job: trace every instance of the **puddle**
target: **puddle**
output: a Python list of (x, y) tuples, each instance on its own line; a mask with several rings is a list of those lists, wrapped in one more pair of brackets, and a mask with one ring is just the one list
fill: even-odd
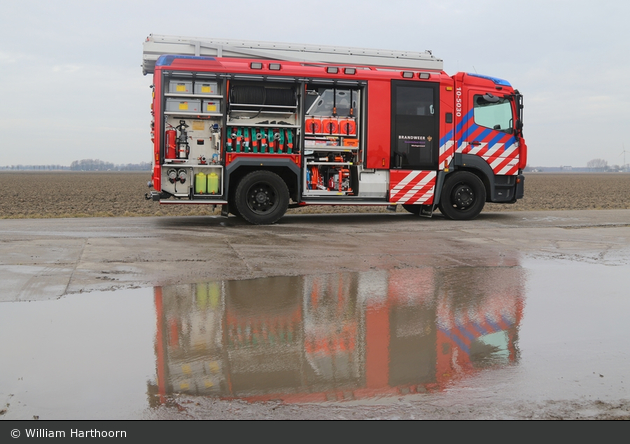
[(132, 412), (141, 411), (147, 407), (147, 386), (155, 377), (155, 354), (153, 348), (155, 325), (155, 309), (152, 289), (141, 289), (74, 295), (55, 300), (36, 302), (13, 302), (0, 304), (0, 356), (0, 410), (7, 409), (3, 419), (32, 419), (35, 415), (42, 419), (127, 419)]
[[(446, 274), (433, 268), (349, 273), (301, 277), (282, 277), (158, 288), (154, 293), (158, 321), (156, 339), (158, 382), (151, 389), (160, 396), (177, 393), (257, 400), (284, 400), (293, 402), (347, 400), (435, 390), (452, 380), (485, 367), (510, 364), (518, 360), (518, 351), (515, 345), (522, 308), (521, 271), (518, 267), (450, 269)], [(492, 291), (483, 291), (482, 286), (492, 286)]]
[(502, 256), (474, 267), (415, 268), (218, 282), (74, 295), (52, 301), (3, 303), (0, 312), (0, 335), (3, 339), (0, 366), (0, 410), (5, 409), (4, 419), (140, 419), (146, 410), (168, 404), (174, 395), (252, 401), (280, 400), (286, 403), (343, 401), (364, 402), (392, 397), (447, 396), (469, 401), (476, 396), (500, 400), (565, 399), (620, 399), (630, 397), (629, 383), (623, 378), (630, 362), (625, 341), (630, 334), (628, 322), (627, 266), (607, 267), (602, 265)]

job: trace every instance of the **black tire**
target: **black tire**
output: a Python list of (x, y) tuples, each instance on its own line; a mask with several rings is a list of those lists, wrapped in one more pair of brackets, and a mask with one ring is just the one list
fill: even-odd
[(415, 216), (419, 215), (422, 209), (422, 206), (420, 205), (413, 205), (403, 204), (402, 207), (407, 211), (412, 214), (417, 215)]
[(236, 206), (235, 199), (235, 188), (237, 187), (233, 187), (233, 188), (229, 193), (228, 201), (229, 205), (228, 204), (229, 212), (231, 213), (235, 216), (242, 218)]
[(287, 211), (289, 200), (289, 193), (288, 188), (284, 181), (275, 173), (268, 171), (255, 171), (248, 174), (239, 181), (234, 194), (234, 202), (236, 210), (243, 219), (250, 223), (258, 225), (267, 224), (272, 224), (279, 220)]
[(446, 218), (454, 220), (470, 220), (476, 218), (481, 212), (485, 204), (486, 196), (486, 192), (485, 187), (481, 179), (474, 174), (466, 171), (460, 171), (452, 174), (447, 177), (443, 186), (439, 206), (440, 211)]

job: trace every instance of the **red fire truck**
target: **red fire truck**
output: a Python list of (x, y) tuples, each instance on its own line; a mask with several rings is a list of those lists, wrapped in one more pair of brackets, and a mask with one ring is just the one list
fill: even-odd
[(478, 216), (486, 202), (513, 203), (523, 197), (527, 150), (523, 135), (523, 96), (504, 79), (462, 72), (449, 77), (442, 69), (442, 61), (429, 52), (407, 52), (331, 46), (315, 46), (252, 41), (203, 39), (150, 35), (143, 44), (143, 73), (153, 73), (153, 91), (151, 137), (154, 145), (152, 176), (146, 198), (165, 204), (220, 204), (224, 217), (231, 213), (253, 224), (275, 224), (289, 208), (311, 205), (382, 205), (391, 208), (399, 204), (413, 214), (431, 217), (436, 208), (448, 219), (472, 219)]

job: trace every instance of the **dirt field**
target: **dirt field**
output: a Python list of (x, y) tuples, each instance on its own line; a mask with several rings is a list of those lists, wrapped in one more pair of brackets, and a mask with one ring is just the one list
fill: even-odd
[[(156, 202), (145, 200), (144, 195), (149, 189), (146, 184), (150, 178), (150, 172), (18, 172), (0, 172), (0, 184), (3, 194), (0, 204), (0, 218), (100, 217), (154, 216), (177, 215), (206, 215), (219, 213), (219, 208), (214, 209), (208, 205), (161, 205)], [(545, 210), (630, 209), (630, 173), (528, 173), (525, 180), (525, 197), (513, 205), (486, 204), (483, 212)], [(313, 206), (304, 208), (289, 210), (289, 213), (315, 212), (385, 212), (384, 207), (329, 206)], [(405, 211), (399, 206), (398, 211)]]

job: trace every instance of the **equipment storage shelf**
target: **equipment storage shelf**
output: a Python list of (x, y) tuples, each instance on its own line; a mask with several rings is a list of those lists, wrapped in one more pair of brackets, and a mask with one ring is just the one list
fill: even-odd
[[(266, 109), (270, 112), (293, 113), (297, 109), (297, 105), (271, 105), (253, 104), (235, 103), (231, 103), (231, 107), (235, 110), (239, 108), (243, 108), (248, 109), (246, 108)], [(291, 111), (281, 111), (283, 110), (293, 110)], [(240, 111), (246, 111), (244, 110), (239, 110)]]
[(220, 164), (222, 149), (222, 113), (188, 113), (181, 111), (173, 111), (164, 115), (164, 136), (163, 163), (179, 166), (216, 165)]
[(222, 117), (222, 113), (204, 113), (188, 112), (170, 111), (166, 111), (163, 115), (172, 116), (194, 117)]
[(171, 97), (192, 98), (201, 98), (199, 97), (208, 98), (221, 99), (224, 97), (221, 95), (203, 95), (197, 94), (175, 93), (165, 93), (164, 96), (167, 97)]
[(174, 75), (169, 78), (167, 90), (163, 95), (165, 100), (164, 105), (164, 115), (169, 116), (180, 116), (186, 118), (194, 117), (201, 118), (223, 117), (224, 97), (221, 92), (222, 86), (222, 81), (214, 79), (192, 77), (192, 73), (188, 75), (184, 74)]
[[(294, 112), (288, 113), (268, 112), (270, 113), (260, 112), (244, 112), (240, 111), (231, 111), (228, 115), (227, 123), (232, 126), (247, 126), (270, 127), (296, 128), (300, 127), (298, 120)], [(258, 114), (266, 114), (263, 116)]]
[(350, 196), (355, 195), (354, 191), (357, 187), (357, 174), (358, 148), (338, 147), (322, 147), (314, 150), (309, 147), (305, 147), (304, 177), (303, 187), (305, 196), (334, 196), (343, 195)]
[(306, 162), (306, 165), (328, 165), (332, 166), (337, 165), (353, 165), (353, 163), (351, 162), (313, 162), (310, 161)]
[(228, 95), (227, 108), (227, 125), (235, 127), (248, 127), (290, 129), (300, 129), (299, 110), (299, 103), (296, 85), (280, 82), (234, 81), (231, 85)]
[(223, 115), (221, 111), (222, 108), (220, 99), (206, 99), (181, 97), (167, 97), (164, 113), (165, 115), (202, 116), (221, 116)]
[(288, 128), (295, 129), (301, 127), (298, 125), (288, 125), (266, 124), (256, 124), (236, 123), (231, 121), (227, 124), (232, 127), (247, 127), (270, 128)]
[(309, 151), (316, 152), (314, 151), (323, 152), (355, 152), (360, 148), (356, 147), (343, 147), (335, 146), (327, 147), (315, 146), (305, 143), (305, 151)]
[(193, 197), (200, 199), (216, 199), (222, 197), (223, 193), (222, 187), (223, 167), (219, 165), (196, 165), (192, 167), (193, 173)]
[(250, 124), (244, 124), (238, 125), (228, 124), (227, 129), (226, 152), (246, 153), (295, 154), (299, 153), (298, 132), (300, 127), (296, 126), (290, 126), (266, 125), (262, 126)]

